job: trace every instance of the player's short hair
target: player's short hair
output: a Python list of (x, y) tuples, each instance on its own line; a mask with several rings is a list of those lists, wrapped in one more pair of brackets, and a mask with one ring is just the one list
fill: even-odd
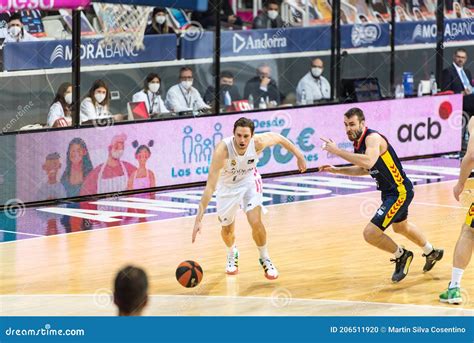
[(246, 127), (250, 128), (251, 132), (252, 136), (253, 135), (255, 127), (255, 126), (252, 120), (249, 119), (244, 117), (240, 117), (234, 124), (234, 127), (233, 132), (235, 132), (237, 127)]
[(140, 268), (132, 266), (128, 266), (118, 271), (114, 284), (114, 302), (122, 313), (129, 314), (142, 309), (146, 303), (148, 295), (148, 279), (144, 270)]
[(354, 116), (357, 116), (359, 122), (365, 121), (365, 116), (363, 112), (360, 108), (355, 107), (350, 109), (343, 115), (348, 119)]

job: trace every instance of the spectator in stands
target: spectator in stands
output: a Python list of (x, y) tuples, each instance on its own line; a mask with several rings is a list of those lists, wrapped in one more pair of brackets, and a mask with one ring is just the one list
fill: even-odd
[[(234, 84), (234, 76), (231, 72), (227, 71), (223, 71), (220, 76), (220, 107), (227, 107), (231, 105), (233, 101), (241, 100), (241, 98), (237, 88)], [(215, 98), (215, 89), (213, 86), (209, 86), (206, 92), (204, 97), (204, 101), (211, 106), (213, 106)]]
[(284, 97), (280, 92), (276, 83), (271, 77), (271, 69), (269, 65), (265, 64), (261, 64), (257, 69), (257, 74), (258, 75), (247, 81), (244, 91), (244, 98), (248, 100), (251, 94), (253, 100), (253, 104), (255, 108), (261, 107), (262, 101), (268, 106), (268, 104), (273, 102), (276, 106), (280, 104)]
[[(288, 0), (287, 2), (292, 5), (297, 7), (302, 10), (306, 11), (306, 4), (308, 4), (308, 16), (310, 21), (312, 20), (319, 19), (318, 15), (311, 0)], [(294, 7), (291, 7), (291, 14), (295, 22), (301, 25), (303, 22), (303, 16), (301, 12), (297, 11), (296, 11)]]
[(134, 94), (132, 101), (135, 102), (145, 102), (148, 112), (150, 116), (162, 113), (169, 113), (169, 111), (166, 107), (161, 97), (160, 93), (161, 79), (158, 74), (154, 73), (149, 73), (144, 82), (144, 88), (140, 91)]
[(47, 120), (47, 127), (61, 127), (72, 126), (71, 105), (73, 100), (72, 97), (72, 83), (66, 82), (61, 84), (57, 91), (56, 95), (50, 107)]
[(330, 99), (331, 88), (330, 84), (326, 78), (322, 76), (324, 68), (323, 62), (320, 58), (316, 58), (311, 61), (311, 69), (308, 73), (303, 76), (298, 83), (296, 91), (297, 95), (297, 105), (313, 104), (315, 102), (323, 100)]
[(119, 271), (116, 276), (114, 284), (114, 302), (118, 308), (118, 316), (141, 316), (142, 313), (148, 302), (148, 279), (144, 270), (140, 268), (132, 266), (127, 266)]
[(265, 5), (264, 9), (258, 16), (254, 18), (253, 23), (253, 29), (261, 29), (280, 28), (288, 25), (282, 19), (280, 15), (280, 6), (278, 0), (268, 0)]
[(124, 120), (124, 116), (122, 114), (118, 114), (112, 115), (109, 110), (110, 96), (109, 88), (104, 81), (99, 79), (94, 82), (87, 95), (82, 102), (80, 106), (80, 122), (83, 123), (91, 120), (95, 120), (107, 118), (110, 118), (116, 121)]
[(8, 27), (8, 24), (10, 16), (9, 12), (4, 12), (0, 13), (0, 30), (5, 29)]
[(30, 34), (25, 30), (21, 21), (21, 16), (19, 13), (15, 13), (10, 16), (7, 28), (0, 30), (0, 38), (5, 38), (5, 43), (12, 42), (30, 41), (34, 41), (39, 40)]
[[(459, 93), (463, 94), (463, 111), (467, 113), (470, 117), (474, 115), (474, 97), (472, 83), (472, 75), (470, 71), (464, 67), (467, 60), (467, 51), (463, 48), (457, 48), (453, 56), (453, 64), (442, 71), (441, 89), (444, 91), (449, 90), (453, 91), (455, 93)], [(463, 152), (466, 147), (468, 138), (466, 134), (466, 127), (463, 127)], [(465, 125), (469, 121), (464, 121)]]
[(167, 34), (176, 33), (173, 29), (169, 24), (169, 19), (165, 8), (154, 8), (152, 15), (152, 19), (151, 23), (147, 26), (145, 31), (145, 35), (158, 34)]
[[(221, 1), (221, 6), (220, 17), (221, 27), (233, 29), (241, 29), (243, 24), (241, 17), (236, 16), (228, 0)], [(212, 0), (208, 2), (208, 10), (204, 12), (198, 12), (196, 11), (192, 13), (192, 20), (196, 21), (200, 23), (204, 29), (214, 29), (216, 25), (214, 10), (216, 6), (216, 0)]]
[(203, 100), (198, 90), (193, 87), (193, 72), (191, 68), (187, 67), (180, 68), (179, 77), (179, 83), (171, 87), (167, 92), (165, 104), (171, 111), (178, 112), (197, 110), (203, 110), (211, 108)]
[(467, 60), (467, 51), (463, 48), (457, 48), (453, 56), (453, 64), (449, 67), (443, 70), (442, 75), (442, 90), (451, 90), (455, 93), (461, 93), (464, 95), (468, 95), (472, 94), (472, 76), (469, 70), (464, 68), (465, 64)]

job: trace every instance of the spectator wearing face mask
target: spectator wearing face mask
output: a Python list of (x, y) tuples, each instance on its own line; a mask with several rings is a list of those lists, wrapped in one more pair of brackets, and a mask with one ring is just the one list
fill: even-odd
[(277, 0), (268, 0), (265, 5), (264, 9), (258, 16), (254, 18), (253, 23), (253, 29), (261, 29), (280, 28), (288, 25), (284, 22), (280, 15), (280, 6)]
[(280, 104), (284, 97), (279, 90), (275, 80), (272, 77), (272, 71), (270, 66), (266, 64), (261, 64), (257, 69), (257, 76), (256, 76), (249, 80), (247, 82), (244, 89), (244, 98), (249, 99), (250, 95), (252, 96), (254, 103), (255, 108), (259, 107), (262, 102), (269, 104), (271, 102), (276, 105)]
[(47, 120), (47, 126), (56, 128), (57, 127), (61, 127), (72, 126), (71, 108), (72, 100), (72, 84), (68, 82), (61, 84), (57, 91), (56, 95), (51, 106), (50, 107)]
[(326, 78), (322, 76), (324, 65), (322, 59), (316, 58), (311, 61), (311, 69), (298, 83), (296, 91), (297, 95), (297, 104), (299, 105), (312, 104), (317, 101), (326, 100), (330, 99), (331, 88), (330, 84)]
[[(241, 100), (238, 90), (234, 84), (234, 76), (231, 72), (227, 71), (223, 71), (220, 76), (220, 106), (224, 108), (231, 106), (233, 101)], [(204, 100), (206, 103), (212, 106), (214, 104), (215, 96), (215, 89), (213, 86), (209, 86), (205, 93)]]
[(39, 40), (27, 32), (23, 27), (21, 20), (21, 15), (18, 13), (14, 13), (10, 17), (6, 28), (0, 30), (0, 37), (5, 39), (4, 43), (12, 42), (35, 41)]
[(162, 113), (169, 113), (169, 111), (166, 107), (161, 97), (160, 92), (161, 80), (158, 74), (154, 73), (149, 73), (144, 82), (144, 88), (140, 91), (134, 94), (132, 101), (135, 102), (145, 102), (147, 110), (150, 115), (154, 115)]
[(209, 109), (210, 107), (203, 100), (198, 90), (193, 87), (193, 72), (191, 68), (187, 67), (180, 68), (179, 79), (179, 83), (171, 87), (167, 92), (165, 104), (172, 112), (181, 112), (185, 111)]
[(96, 80), (93, 84), (89, 91), (87, 95), (82, 102), (80, 108), (80, 119), (81, 123), (88, 122), (86, 121), (108, 118), (118, 121), (123, 120), (124, 116), (122, 114), (118, 114), (112, 115), (109, 110), (110, 98), (110, 94), (109, 89), (105, 82), (101, 80)]
[(165, 8), (155, 8), (152, 13), (151, 23), (147, 26), (145, 31), (145, 35), (160, 34), (168, 34), (175, 33), (172, 27), (168, 26), (168, 16)]

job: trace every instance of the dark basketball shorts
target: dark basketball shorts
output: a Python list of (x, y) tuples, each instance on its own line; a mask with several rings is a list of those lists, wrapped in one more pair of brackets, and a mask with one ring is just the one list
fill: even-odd
[(414, 195), (414, 191), (408, 189), (406, 193), (382, 193), (382, 204), (376, 212), (374, 216), (371, 220), (372, 223), (378, 227), (383, 231), (387, 228), (393, 223), (397, 223), (402, 222), (406, 220), (408, 216), (408, 209), (410, 204), (413, 199)]

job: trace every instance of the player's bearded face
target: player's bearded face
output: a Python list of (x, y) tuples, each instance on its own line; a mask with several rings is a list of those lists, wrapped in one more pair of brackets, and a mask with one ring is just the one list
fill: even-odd
[(347, 133), (348, 137), (350, 141), (355, 141), (359, 140), (363, 133), (363, 129), (361, 125), (360, 127), (354, 130), (349, 130)]
[(355, 120), (351, 118), (351, 120), (345, 122), (346, 128), (346, 133), (350, 141), (356, 141), (360, 139), (362, 135), (364, 130), (364, 126), (361, 122), (355, 121)]

